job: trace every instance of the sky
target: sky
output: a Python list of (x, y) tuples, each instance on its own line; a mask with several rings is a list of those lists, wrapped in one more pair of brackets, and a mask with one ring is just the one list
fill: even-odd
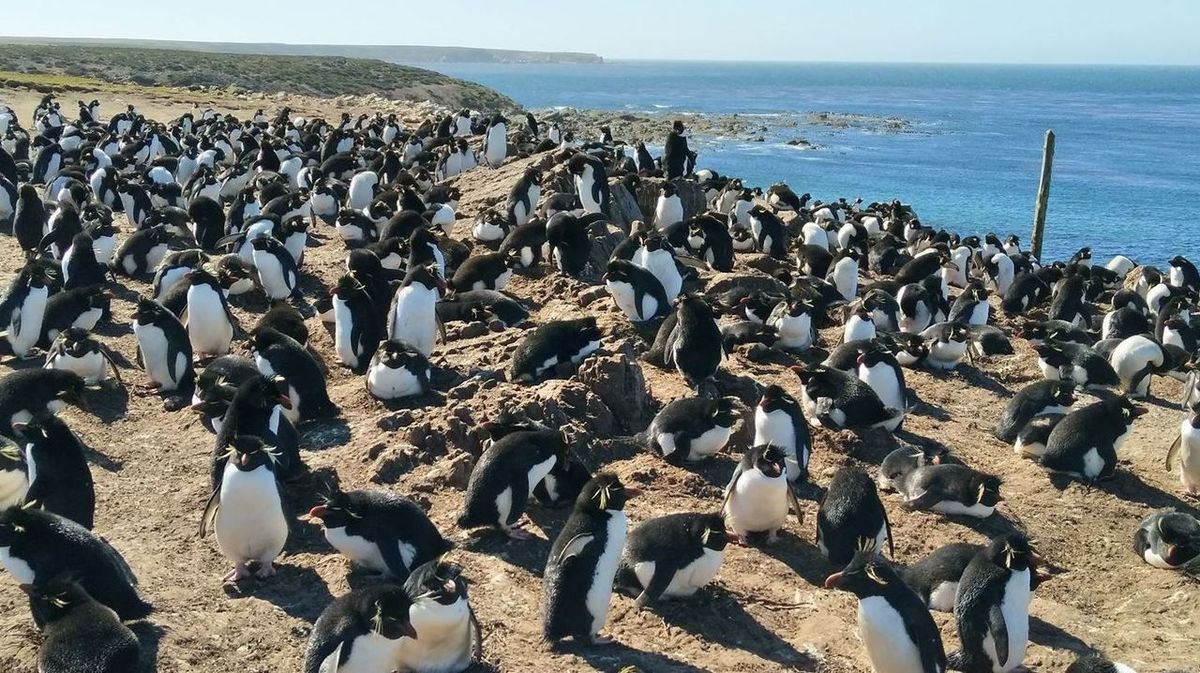
[(4, 7), (0, 35), (140, 38), (205, 41), (340, 44), (400, 44), (591, 52), (612, 59), (978, 63), (1200, 65), (1200, 0), (899, 0), (689, 0), (452, 0), (448, 2), (400, 0), (357, 0), (349, 3), (324, 0), (204, 0), (200, 2), (119, 0), (98, 11), (94, 0), (56, 0), (50, 14), (41, 3), (23, 2)]

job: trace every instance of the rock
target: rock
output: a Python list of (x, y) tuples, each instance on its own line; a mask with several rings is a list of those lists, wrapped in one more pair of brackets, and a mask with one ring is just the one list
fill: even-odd
[(437, 461), (420, 480), (411, 487), (414, 491), (425, 492), (433, 492), (446, 488), (451, 488), (461, 491), (466, 489), (474, 463), (472, 456), (462, 452), (456, 452)]
[(489, 327), (487, 323), (480, 321), (468, 323), (447, 334), (448, 340), (456, 340), (469, 339), (479, 337), (489, 333)]
[(607, 286), (594, 286), (585, 290), (578, 295), (578, 300), (581, 306), (586, 307), (591, 305), (596, 302), (601, 300), (608, 296)]
[(562, 379), (555, 379), (541, 385), (534, 391), (539, 400), (537, 405), (542, 409), (547, 424), (553, 427), (561, 426), (572, 420), (577, 422), (594, 435), (607, 436), (614, 434), (618, 424), (612, 410), (584, 384), (578, 381)]
[(402, 410), (394, 413), (385, 415), (376, 420), (376, 426), (380, 429), (386, 431), (396, 431), (405, 428), (413, 422), (414, 418), (413, 410)]
[(416, 450), (413, 446), (399, 445), (385, 446), (378, 454), (371, 466), (369, 471), (371, 483), (380, 484), (394, 484), (405, 474), (411, 471), (418, 463), (416, 456)]
[[(592, 225), (589, 232), (592, 239), (592, 247), (589, 261), (591, 268), (599, 274), (603, 274), (614, 249), (627, 238), (626, 232), (612, 225), (598, 222)], [(628, 229), (627, 222), (624, 229)]]
[(451, 399), (462, 400), (469, 399), (475, 396), (480, 389), (481, 383), (478, 379), (470, 379), (451, 389), (446, 393), (447, 398)]
[(611, 355), (591, 357), (581, 364), (576, 378), (601, 400), (611, 412), (618, 426), (626, 433), (638, 432), (647, 425), (653, 404), (640, 366), (637, 362), (630, 343), (626, 340), (621, 351)]

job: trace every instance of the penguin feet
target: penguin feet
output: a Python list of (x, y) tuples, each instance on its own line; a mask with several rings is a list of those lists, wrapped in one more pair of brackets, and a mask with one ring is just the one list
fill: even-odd
[(235, 582), (235, 583), (250, 577), (250, 572), (245, 563), (238, 563), (233, 566), (230, 572), (223, 577), (223, 583)]
[(533, 534), (523, 529), (522, 524), (514, 524), (512, 527), (505, 531), (510, 539), (518, 541), (527, 541), (533, 539)]
[(254, 575), (260, 579), (267, 579), (274, 576), (277, 572), (271, 561), (262, 561), (259, 568)]
[(614, 642), (612, 638), (598, 634), (593, 634), (589, 637), (588, 642), (593, 645), (609, 645)]
[(769, 545), (774, 545), (779, 541), (779, 537), (778, 530), (772, 530), (767, 533), (766, 544)]

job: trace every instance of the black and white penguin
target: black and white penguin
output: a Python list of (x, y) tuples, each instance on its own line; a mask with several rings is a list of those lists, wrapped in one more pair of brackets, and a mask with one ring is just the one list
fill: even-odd
[(238, 435), (256, 436), (271, 448), (276, 465), (275, 471), (278, 477), (287, 478), (300, 474), (303, 468), (299, 448), (299, 436), (287, 415), (292, 406), (285, 379), (278, 376), (266, 377), (256, 372), (234, 386), (228, 383), (222, 384), (232, 389), (232, 394), (225, 398), (225, 411), (214, 426), (216, 436), (212, 464), (211, 482), (214, 489), (219, 485), (225, 466), (224, 457)]
[(871, 549), (881, 551), (886, 542), (892, 557), (894, 553), (890, 524), (874, 483), (866, 473), (854, 467), (843, 467), (836, 472), (820, 502), (817, 518), (817, 545), (823, 555), (836, 565), (851, 562), (858, 550), (869, 545)]
[(869, 385), (853, 374), (819, 365), (807, 368), (793, 368), (803, 385), (801, 400), (806, 417), (814, 419), (825, 427), (836, 429), (853, 428), (882, 427), (889, 430), (898, 427), (904, 416), (903, 410), (897, 410), (885, 406)]
[(508, 372), (509, 380), (528, 383), (533, 382), (554, 371), (560, 365), (577, 365), (600, 347), (601, 333), (594, 316), (575, 319), (547, 322), (530, 331), (515, 348)]
[(932, 325), (921, 332), (921, 336), (925, 338), (929, 349), (929, 353), (924, 361), (927, 366), (940, 370), (951, 370), (957, 367), (967, 353), (970, 343), (970, 331), (968, 327), (960, 323), (940, 322)]
[(1117, 452), (1129, 433), (1135, 418), (1147, 413), (1146, 409), (1135, 405), (1125, 397), (1113, 397), (1089, 405), (1070, 413), (1055, 426), (1046, 442), (1046, 451), (1040, 460), (1042, 466), (1050, 471), (1062, 473), (1090, 482), (1112, 476), (1117, 464)]
[(1181, 484), (1190, 496), (1200, 495), (1200, 402), (1193, 402), (1189, 412), (1179, 426), (1179, 433), (1168, 450), (1165, 462), (1166, 469), (1171, 472), (1174, 462), (1178, 461)]
[(139, 297), (133, 317), (133, 330), (138, 342), (138, 362), (145, 370), (150, 380), (149, 387), (165, 392), (172, 392), (187, 387), (192, 383), (194, 372), (192, 366), (192, 348), (186, 328), (170, 311), (147, 297)]
[(399, 585), (387, 583), (358, 588), (332, 602), (324, 611), (313, 626), (305, 656), (303, 673), (362, 673), (390, 671), (396, 668), (404, 642), (420, 639), (412, 624), (410, 614), (414, 602), (405, 588)]
[(400, 342), (383, 341), (376, 350), (367, 369), (366, 385), (370, 394), (377, 399), (390, 401), (413, 395), (422, 395), (430, 390), (431, 366), (427, 357), (412, 347)]
[(28, 257), (36, 254), (45, 232), (45, 228), (48, 218), (45, 206), (35, 187), (31, 184), (24, 184), (19, 187), (15, 210), (13, 229), (13, 233), (17, 240), (18, 244)]
[(1037, 459), (1044, 455), (1049, 437), (1054, 428), (1066, 415), (1065, 413), (1045, 413), (1035, 416), (1029, 420), (1018, 434), (1013, 444), (1014, 451), (1017, 455), (1028, 458)]
[(29, 422), (35, 415), (46, 412), (58, 413), (69, 403), (83, 408), (85, 403), (83, 396), (86, 386), (82, 378), (73, 372), (54, 369), (32, 368), (13, 371), (0, 378), (0, 434), (15, 439), (14, 427)]
[(771, 544), (778, 540), (778, 532), (785, 524), (789, 510), (793, 510), (802, 522), (803, 513), (787, 480), (786, 465), (786, 454), (778, 447), (770, 445), (751, 446), (742, 457), (725, 489), (722, 511), (728, 527), (739, 541), (746, 543), (750, 535), (766, 533), (766, 543)]
[(869, 541), (854, 553), (849, 563), (840, 571), (829, 576), (824, 583), (825, 588), (852, 592), (858, 599), (858, 633), (875, 671), (893, 673), (945, 673), (947, 661), (939, 629), (920, 597), (904, 583), (894, 568), (879, 556), (873, 543)]
[(56, 578), (49, 582), (22, 587), (30, 597), (30, 608), (42, 630), (42, 643), (38, 653), (38, 673), (123, 673), (137, 670), (140, 665), (140, 643), (135, 634), (124, 624), (116, 613), (95, 599), (77, 582)]
[(684, 210), (682, 201), (675, 183), (669, 181), (663, 183), (662, 190), (657, 198), (655, 206), (654, 223), (655, 228), (662, 230), (684, 219)]
[(588, 214), (608, 214), (611, 196), (606, 169), (601, 160), (583, 153), (574, 155), (567, 163), (568, 172), (573, 176), (575, 186), (584, 212)]
[(136, 587), (137, 581), (125, 560), (107, 541), (71, 520), (38, 508), (31, 504), (0, 510), (0, 563), (19, 585), (40, 585), (61, 577), (70, 577), (77, 582), (95, 599), (114, 611), (122, 621), (144, 618), (154, 609), (139, 596)]
[(432, 354), (438, 333), (439, 326), (437, 318), (436, 305), (447, 286), (433, 265), (411, 267), (393, 298), (388, 312), (386, 324), (388, 340), (405, 343), (427, 357)]
[(498, 168), (504, 161), (507, 156), (507, 119), (498, 113), (489, 121), (485, 136), (483, 146), (483, 158), (489, 167)]
[(644, 238), (631, 257), (630, 261), (640, 267), (652, 273), (659, 281), (663, 288), (666, 300), (673, 304), (683, 288), (683, 277), (670, 242), (661, 236), (651, 234)]
[(877, 331), (872, 312), (860, 303), (845, 319), (842, 338), (843, 342), (860, 341), (870, 341), (876, 337)]
[(738, 419), (740, 403), (737, 398), (727, 397), (714, 400), (705, 398), (689, 397), (670, 402), (657, 413), (646, 432), (647, 448), (672, 463), (695, 462), (708, 458), (721, 450), (729, 441), (732, 429)]
[(0, 311), (7, 314), (7, 326), (3, 333), (14, 355), (23, 359), (31, 356), (33, 349), (41, 338), (44, 320), (50, 294), (52, 281), (45, 268), (39, 265), (29, 265), (17, 276), (0, 306)]
[(591, 258), (592, 238), (588, 230), (592, 223), (605, 220), (604, 214), (590, 214), (580, 217), (564, 211), (554, 215), (547, 221), (545, 229), (550, 258), (554, 266), (565, 275), (577, 278), (586, 270)]
[(1183, 256), (1177, 256), (1168, 261), (1169, 267), (1168, 283), (1173, 286), (1188, 289), (1194, 292), (1200, 292), (1200, 272), (1193, 263)]
[(890, 478), (904, 499), (903, 503), (906, 508), (916, 510), (930, 510), (946, 514), (985, 518), (991, 515), (1002, 498), (999, 491), (1001, 482), (998, 477), (980, 472), (959, 463), (937, 463), (920, 465), (909, 471)]
[(337, 283), (330, 291), (334, 317), (334, 350), (341, 363), (356, 373), (361, 373), (367, 366), (384, 336), (380, 308), (365, 286), (352, 275), (347, 274), (340, 277)]
[(525, 224), (533, 213), (541, 196), (541, 188), (542, 172), (534, 167), (525, 171), (510, 192), (506, 203), (507, 225), (515, 228)]
[(724, 349), (720, 330), (714, 318), (712, 309), (702, 297), (688, 295), (677, 303), (675, 312), (661, 325), (655, 340), (654, 349), (662, 353), (662, 362), (668, 367), (674, 367), (692, 388), (698, 388), (716, 373), (724, 358)]
[(266, 327), (254, 331), (251, 342), (251, 353), (260, 372), (267, 377), (278, 375), (283, 377), (288, 387), (288, 393), (293, 403), (293, 409), (288, 411), (289, 419), (295, 422), (335, 416), (341, 411), (329, 398), (326, 379), (314, 357), (297, 341), (273, 328)]
[(1044, 414), (1065, 414), (1075, 402), (1074, 389), (1070, 383), (1061, 381), (1041, 380), (1022, 388), (1007, 404), (993, 432), (994, 436), (1004, 442), (1011, 443), (1017, 439), (1017, 435), (1034, 417)]
[(625, 510), (628, 499), (639, 494), (636, 489), (624, 486), (614, 474), (600, 473), (586, 484), (577, 499), (573, 511), (552, 545), (546, 564), (543, 581), (545, 601), (543, 635), (548, 642), (555, 643), (569, 637), (581, 642), (604, 643), (609, 640), (598, 635), (607, 620), (613, 584), (626, 538), (628, 521)]
[(258, 236), (249, 241), (252, 248), (252, 261), (257, 273), (259, 285), (270, 300), (290, 299), (298, 294), (299, 273), (295, 260), (284, 244), (271, 236)]
[(119, 246), (114, 254), (113, 268), (131, 277), (145, 276), (157, 268), (167, 254), (172, 235), (165, 225), (157, 225), (135, 231)]
[(978, 281), (971, 281), (964, 290), (956, 299), (952, 305), (947, 321), (965, 324), (974, 326), (987, 324), (990, 313), (990, 305), (988, 301), (988, 291)]
[(959, 542), (948, 544), (938, 548), (925, 557), (901, 570), (903, 580), (922, 600), (929, 609), (944, 612), (952, 612), (961, 576), (972, 559), (983, 549), (982, 545)]
[(949, 656), (949, 668), (963, 671), (991, 671), (995, 673), (1008, 673), (1022, 666), (1028, 644), (1029, 632), (1029, 606), (1032, 595), (1031, 573), (1039, 558), (1027, 539), (1018, 532), (996, 537), (970, 561), (960, 579), (954, 609), (962, 649)]
[[(887, 350), (879, 346), (872, 345), (864, 348), (857, 359), (857, 376), (873, 390), (885, 407), (896, 410), (901, 421), (894, 427), (898, 428), (909, 406), (903, 369), (897, 359)], [(889, 426), (889, 430), (895, 429)]]
[(488, 526), (497, 527), (514, 539), (523, 540), (532, 538), (520, 522), (528, 499), (536, 487), (566, 452), (566, 446), (558, 430), (534, 430), (515, 432), (505, 435), (486, 448), (472, 470), (462, 512), (456, 521), (462, 528)]
[(24, 444), (24, 454), (29, 482), (29, 486), (24, 498), (26, 502), (36, 502), (41, 508), (75, 522), (90, 530), (93, 528), (95, 504), (94, 484), (81, 441), (58, 416), (45, 412), (34, 416), (27, 424), (17, 429)]
[(721, 566), (729, 538), (722, 515), (718, 513), (688, 513), (666, 514), (644, 521), (628, 533), (617, 582), (628, 586), (638, 593), (636, 603), (639, 609), (664, 598), (677, 598), (691, 596), (714, 579)]
[(224, 355), (228, 353), (234, 334), (235, 319), (227, 303), (224, 292), (215, 276), (203, 269), (195, 269), (185, 274), (189, 285), (187, 293), (187, 307), (184, 322), (194, 355), (202, 360), (212, 357)]
[(1133, 549), (1146, 563), (1154, 567), (1164, 569), (1179, 569), (1187, 567), (1200, 556), (1200, 521), (1190, 514), (1169, 509), (1151, 514), (1141, 521), (1134, 535)]
[(811, 434), (800, 404), (780, 386), (773, 384), (766, 387), (758, 404), (755, 409), (754, 422), (755, 433), (753, 442), (754, 446), (769, 445), (779, 447), (785, 453), (785, 464), (788, 482), (793, 485), (807, 481), (808, 465), (812, 450)]
[(262, 315), (252, 331), (256, 331), (265, 327), (270, 327), (290, 337), (302, 345), (307, 345), (309, 338), (309, 333), (302, 314), (293, 306), (283, 299), (272, 303), (271, 307)]
[(790, 350), (805, 351), (815, 344), (817, 333), (813, 324), (813, 306), (810, 300), (803, 298), (794, 298), (781, 301), (775, 306), (765, 321), (767, 325), (775, 328), (779, 336), (777, 345)]
[(1109, 360), (1120, 381), (1120, 390), (1132, 399), (1144, 399), (1149, 395), (1151, 382), (1154, 373), (1161, 371), (1167, 358), (1162, 345), (1150, 337), (1139, 334), (1122, 339), (1109, 356)]
[(784, 224), (775, 214), (768, 209), (760, 205), (756, 205), (748, 211), (749, 228), (754, 237), (757, 249), (762, 252), (776, 259), (782, 260), (786, 259), (790, 244)]
[(93, 238), (89, 234), (80, 232), (74, 236), (70, 246), (63, 255), (61, 263), (63, 279), (63, 289), (67, 290), (78, 288), (104, 285), (111, 275), (108, 266), (97, 259)]
[(470, 256), (456, 269), (449, 285), (457, 291), (486, 290), (504, 291), (515, 269), (520, 263), (515, 253), (511, 251), (504, 253), (484, 253)]
[(322, 526), (326, 540), (353, 563), (372, 572), (383, 574), (402, 582), (414, 568), (439, 557), (453, 548), (453, 543), (445, 539), (420, 505), (410, 499), (388, 491), (373, 489), (344, 492), (336, 489), (308, 512), (308, 517)]
[(413, 601), (409, 614), (413, 629), (419, 634), (418, 638), (402, 640), (398, 670), (420, 673), (464, 673), (482, 654), (482, 636), (479, 623), (469, 603), (466, 580), (462, 577), (462, 566), (447, 561), (430, 561), (416, 568), (405, 582), (405, 589)]
[(614, 259), (609, 262), (604, 278), (606, 287), (617, 306), (632, 322), (642, 322), (666, 315), (670, 311), (671, 305), (660, 281), (652, 272), (629, 261), (618, 259)]
[(223, 554), (234, 566), (224, 578), (224, 582), (237, 582), (250, 577), (249, 564), (257, 564), (256, 577), (265, 579), (275, 575), (274, 561), (282, 551), (288, 536), (288, 521), (285, 515), (275, 472), (276, 457), (260, 438), (248, 435), (241, 435), (232, 440), (227, 451), (215, 462), (224, 464), (220, 479), (207, 503), (202, 516), (200, 531), (202, 537), (211, 531), (215, 533), (218, 546)]
[(109, 378), (110, 371), (120, 386), (124, 385), (120, 377), (119, 368), (109, 348), (93, 336), (86, 329), (78, 327), (69, 327), (58, 334), (46, 354), (46, 368), (72, 371), (81, 377), (87, 385), (96, 385)]

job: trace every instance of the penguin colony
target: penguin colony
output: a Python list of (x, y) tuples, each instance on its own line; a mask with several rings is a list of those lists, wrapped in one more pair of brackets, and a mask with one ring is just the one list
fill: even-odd
[[(136, 385), (160, 395), (167, 413), (195, 413), (213, 435), (207, 503), (197, 503), (199, 535), (229, 562), (228, 583), (269, 582), (288, 543), (293, 499), (315, 502), (304, 516), (351, 564), (380, 577), (332, 601), (315, 622), (301, 668), (306, 673), (457, 672), (479, 661), (483, 639), (462, 568), (447, 557), (466, 529), (492, 528), (525, 545), (528, 501), (571, 508), (544, 561), (543, 636), (552, 644), (602, 645), (615, 589), (646, 610), (667, 599), (688, 600), (719, 574), (727, 545), (771, 546), (803, 511), (799, 499), (817, 500), (814, 545), (833, 568), (823, 585), (857, 597), (857, 630), (872, 668), (881, 673), (1021, 671), (1029, 639), (1031, 594), (1070, 563), (1042, 558), (1033, 541), (1038, 531), (1010, 525), (985, 544), (954, 543), (901, 565), (882, 498), (898, 497), (906, 509), (995, 521), (1003, 480), (905, 440), (904, 419), (915, 408), (904, 370), (949, 372), (979, 358), (1013, 353), (1011, 337), (1029, 339), (1044, 379), (1019, 390), (1004, 409), (979, 410), (1016, 454), (1037, 461), (1052, 479), (1098, 484), (1120, 470), (1120, 449), (1158, 376), (1185, 380), (1185, 414), (1165, 460), (1188, 496), (1200, 496), (1200, 392), (1194, 319), (1200, 275), (1189, 260), (1176, 256), (1165, 271), (1118, 256), (1100, 267), (1085, 247), (1066, 262), (1044, 263), (1021, 249), (1015, 237), (965, 235), (927, 227), (901, 202), (817, 202), (778, 183), (764, 192), (710, 171), (697, 172), (682, 123), (675, 123), (658, 160), (639, 142), (631, 157), (605, 127), (599, 141), (579, 142), (553, 124), (459, 111), (409, 129), (394, 116), (307, 120), (286, 109), (241, 120), (209, 110), (158, 123), (132, 107), (103, 121), (99, 102), (81, 103), (74, 119), (47, 95), (26, 130), (13, 110), (0, 107), (0, 227), (16, 239), (26, 259), (0, 303), (1, 342), (20, 367), (0, 380), (0, 566), (28, 595), (31, 618), (41, 632), (38, 671), (136, 671), (141, 645), (127, 623), (154, 618), (153, 598), (139, 591), (134, 568), (95, 530), (95, 493), (84, 444), (56, 413), (106, 388)], [(706, 509), (629, 522), (641, 490), (585, 456), (563, 430), (517, 414), (486, 422), (487, 445), (472, 468), (453, 536), (439, 530), (416, 500), (380, 488), (288, 494), (305, 472), (303, 428), (339, 416), (322, 367), (345, 366), (379, 401), (420, 403), (437, 390), (436, 361), (447, 323), (482, 322), (496, 332), (528, 325), (529, 307), (543, 300), (504, 292), (513, 275), (553, 274), (600, 286), (644, 341), (644, 365), (675, 372), (695, 393), (665, 404), (641, 434), (623, 439), (675, 466), (700, 464), (723, 452), (740, 454), (720, 501)], [(595, 314), (533, 325), (516, 343), (505, 371), (488, 374), (516, 386), (567, 376), (605, 347)], [(1200, 522), (1185, 511), (1149, 515), (1132, 533), (1135, 554), (1153, 567), (1191, 573), (1200, 570)], [(828, 429), (903, 440), (873, 471), (844, 466), (822, 485), (807, 467)], [(542, 157), (513, 184), (509, 196), (461, 227), (455, 176), (533, 155)], [(634, 220), (606, 260), (592, 254), (614, 219), (612, 190), (664, 178), (646, 222)], [(752, 401), (730, 393), (730, 355), (792, 367), (792, 385), (757, 385)], [(314, 246), (345, 246), (345, 272), (319, 296), (305, 290), (305, 250)], [(105, 343), (114, 300), (132, 302), (137, 363), (124, 362)], [(930, 611), (954, 612), (959, 642), (945, 644)], [(1128, 666), (1089, 655), (1068, 671), (1132, 671)], [(315, 353), (308, 332), (322, 327), (332, 332), (333, 353)], [(768, 272), (733, 273), (734, 257), (752, 254)], [(230, 302), (260, 307), (256, 325), (239, 324)], [(821, 328), (835, 328), (841, 337), (822, 343)], [(681, 195), (702, 194), (700, 211)]]

